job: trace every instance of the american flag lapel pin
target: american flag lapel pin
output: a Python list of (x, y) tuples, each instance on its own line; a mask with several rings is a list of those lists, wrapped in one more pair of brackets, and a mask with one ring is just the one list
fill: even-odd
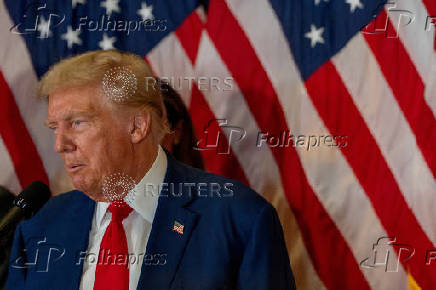
[(180, 234), (182, 235), (183, 233), (184, 225), (177, 221), (174, 221), (173, 231), (175, 231)]

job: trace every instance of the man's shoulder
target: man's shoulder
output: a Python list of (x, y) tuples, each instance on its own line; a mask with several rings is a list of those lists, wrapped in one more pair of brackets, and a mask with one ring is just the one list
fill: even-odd
[(71, 205), (75, 203), (80, 201), (85, 202), (88, 197), (81, 192), (77, 190), (73, 190), (63, 193), (59, 194), (50, 198), (48, 202), (43, 206), (37, 214), (41, 215), (48, 214), (54, 212), (61, 212), (66, 210), (71, 207)]
[[(181, 165), (186, 182), (197, 185), (197, 188), (191, 192), (193, 197), (190, 204), (187, 205), (187, 209), (200, 216), (197, 228), (204, 235), (199, 239), (208, 239), (212, 236), (224, 233), (229, 233), (224, 237), (219, 237), (216, 239), (225, 238), (234, 239), (235, 242), (244, 245), (251, 239), (253, 232), (253, 228), (257, 225), (267, 224), (271, 226), (275, 225), (274, 222), (277, 218), (277, 213), (274, 207), (262, 196), (246, 185), (236, 180), (210, 173), (184, 165)], [(201, 184), (200, 188), (205, 188), (206, 190), (198, 191), (198, 186)], [(232, 228), (232, 235), (227, 231)]]
[(67, 218), (74, 212), (78, 202), (86, 203), (86, 199), (88, 199), (84, 194), (76, 190), (71, 191), (59, 194), (50, 198), (38, 212), (31, 218), (22, 222), (22, 226), (24, 229), (29, 228), (37, 228), (41, 226), (48, 227), (53, 224), (58, 222), (65, 218)]
[(191, 188), (190, 194), (194, 196), (192, 203), (189, 207), (197, 209), (203, 212), (207, 211), (217, 215), (225, 215), (234, 214), (243, 217), (252, 218), (256, 216), (262, 211), (266, 209), (270, 210), (274, 210), (271, 204), (262, 196), (248, 186), (237, 180), (200, 170), (178, 162), (180, 172), (184, 177), (185, 187), (190, 186)]

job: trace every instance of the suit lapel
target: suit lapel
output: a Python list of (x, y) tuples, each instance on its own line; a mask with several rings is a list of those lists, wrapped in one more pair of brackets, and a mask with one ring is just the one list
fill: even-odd
[[(176, 190), (161, 191), (155, 216), (152, 224), (152, 228), (146, 249), (146, 253), (141, 270), (141, 274), (137, 289), (169, 289), (173, 280), (188, 241), (195, 226), (198, 216), (184, 207), (194, 198), (184, 184), (184, 180), (177, 164), (175, 160), (167, 152), (168, 162), (168, 166), (164, 182), (168, 184), (174, 184)], [(179, 194), (179, 185), (181, 188), (181, 194)]]

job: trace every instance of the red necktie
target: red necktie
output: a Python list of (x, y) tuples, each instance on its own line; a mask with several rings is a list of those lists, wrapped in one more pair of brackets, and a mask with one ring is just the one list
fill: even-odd
[(109, 205), (108, 209), (112, 214), (112, 219), (106, 230), (100, 245), (99, 256), (95, 274), (94, 290), (129, 290), (129, 271), (128, 267), (129, 259), (127, 241), (122, 222), (129, 214), (133, 210), (123, 201), (114, 201)]

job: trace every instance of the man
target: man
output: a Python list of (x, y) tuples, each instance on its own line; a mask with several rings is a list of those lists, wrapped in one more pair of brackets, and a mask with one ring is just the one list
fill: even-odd
[(54, 132), (55, 140), (54, 149), (61, 157), (76, 190), (54, 197), (31, 219), (20, 224), (16, 231), (11, 256), (7, 289), (199, 289), (290, 289), (295, 287), (280, 223), (274, 208), (260, 196), (239, 182), (203, 172), (176, 161), (158, 145), (168, 130), (167, 120), (160, 90), (155, 82), (150, 69), (142, 59), (134, 55), (115, 51), (94, 51), (61, 61), (46, 73), (40, 82), (39, 95), (48, 98), (48, 116), (46, 124)]

